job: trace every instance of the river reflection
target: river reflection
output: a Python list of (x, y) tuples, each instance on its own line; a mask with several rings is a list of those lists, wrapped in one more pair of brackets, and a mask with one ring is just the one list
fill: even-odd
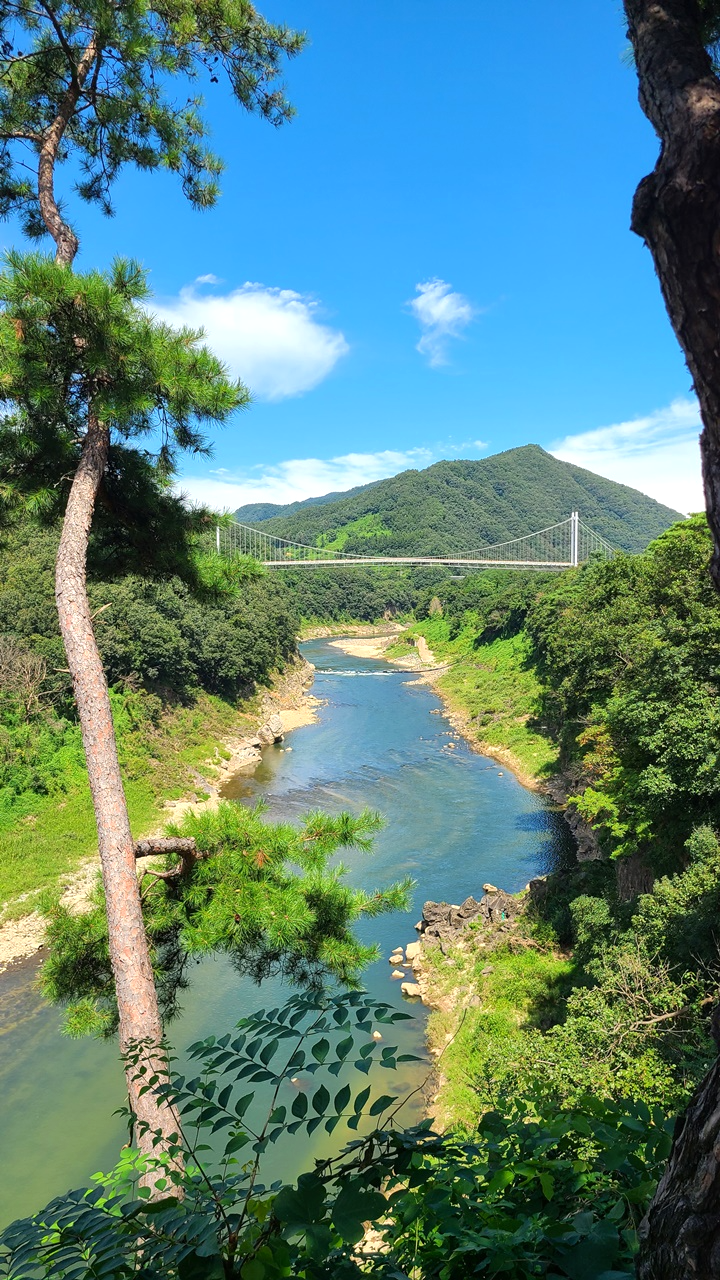
[[(267, 749), (254, 777), (233, 779), (224, 790), (227, 797), (242, 803), (268, 802), (270, 817), (294, 821), (310, 809), (378, 809), (387, 819), (372, 856), (347, 851), (342, 856), (353, 885), (383, 886), (409, 874), (417, 883), (410, 912), (361, 922), (358, 931), (364, 940), (378, 941), (383, 957), (366, 972), (365, 984), (377, 998), (403, 1005), (398, 982), (391, 980), (387, 958), (394, 946), (414, 939), (413, 926), (426, 899), (460, 902), (470, 894), (479, 895), (486, 880), (513, 892), (568, 853), (570, 839), (566, 824), (535, 793), (525, 790), (506, 769), (475, 753), (449, 729), (434, 691), (415, 677), (380, 660), (352, 658), (325, 640), (301, 646), (317, 670), (313, 693), (324, 701), (317, 724), (296, 730), (283, 745)], [(58, 1013), (41, 1002), (32, 987), (33, 966), (24, 966), (0, 979), (0, 1138), (5, 1176), (0, 1187), (0, 1224), (39, 1207), (55, 1194), (84, 1183), (96, 1169), (111, 1167), (124, 1135), (113, 1109), (122, 1103), (122, 1077), (114, 1044), (66, 1040), (58, 1033)], [(226, 960), (199, 964), (184, 999), (184, 1013), (171, 1029), (172, 1040), (180, 1047), (211, 1033), (221, 1034), (243, 1014), (283, 999), (281, 984), (269, 981), (259, 989), (246, 979), (239, 979)], [(320, 1138), (316, 1147), (276, 1151), (272, 1175), (294, 1176), (324, 1147)], [(423, 1011), (415, 1005), (416, 1021), (386, 1032), (406, 1052), (422, 1052)], [(426, 1070), (421, 1066), (392, 1081), (392, 1092), (408, 1093)]]

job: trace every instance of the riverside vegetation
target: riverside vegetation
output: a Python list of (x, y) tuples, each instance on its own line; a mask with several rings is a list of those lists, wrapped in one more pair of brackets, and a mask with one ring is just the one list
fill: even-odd
[[(4, 776), (14, 817), (40, 821), (29, 795), (39, 789), (68, 804), (78, 775), (77, 712), (93, 789), (109, 921), (98, 903), (83, 924), (54, 912), (55, 948), (47, 976), (56, 996), (74, 1003), (75, 1029), (110, 1029), (119, 1020), (137, 1152), (91, 1192), (79, 1191), (5, 1233), (1, 1266), (10, 1276), (178, 1276), (178, 1280), (374, 1274), (452, 1277), (475, 1273), (608, 1278), (629, 1274), (641, 1214), (669, 1148), (664, 1106), (681, 1103), (710, 1053), (704, 1018), (715, 976), (712, 925), (718, 856), (714, 807), (716, 670), (713, 604), (703, 596), (706, 554), (701, 534), (674, 533), (647, 556), (617, 561), (617, 579), (593, 567), (527, 599), (522, 630), (497, 633), (493, 670), (497, 701), (512, 670), (527, 673), (506, 724), (527, 722), (512, 748), (527, 749), (528, 765), (549, 771), (556, 752), (578, 812), (598, 833), (610, 860), (550, 884), (527, 917), (526, 951), (537, 951), (535, 979), (517, 987), (526, 1008), (504, 1073), (487, 1060), (470, 1080), (478, 1101), (448, 1136), (396, 1128), (393, 1097), (323, 1081), (309, 1100), (286, 1093), (293, 1069), (337, 1077), (359, 1040), (355, 1069), (369, 1072), (376, 1045), (367, 1023), (390, 1016), (359, 994), (302, 996), (194, 1049), (199, 1075), (180, 1079), (163, 1056), (158, 999), (174, 989), (165, 976), (195, 947), (234, 949), (239, 964), (280, 966), (304, 981), (328, 975), (352, 983), (365, 957), (349, 931), (355, 915), (399, 905), (402, 885), (385, 895), (353, 895), (327, 860), (339, 846), (368, 847), (377, 818), (311, 815), (298, 832), (226, 810), (170, 836), (172, 855), (139, 891), (106, 677), (116, 678), (115, 713), (129, 771), (159, 697), (169, 618), (193, 633), (187, 650), (175, 647), (186, 695), (235, 697), (240, 672), (222, 668), (242, 606), (220, 592), (212, 619), (202, 571), (174, 583), (166, 561), (150, 583), (112, 569), (97, 609), (117, 606), (105, 655), (95, 645), (105, 625), (85, 595), (88, 530), (111, 553), (176, 545), (151, 535), (170, 516), (183, 546), (203, 520), (172, 498), (168, 486), (179, 451), (206, 449), (205, 425), (223, 421), (248, 399), (194, 334), (154, 324), (141, 305), (148, 288), (136, 265), (118, 262), (109, 274), (72, 272), (79, 240), (55, 194), (56, 171), (72, 158), (79, 197), (110, 213), (112, 186), (125, 164), (175, 171), (196, 208), (214, 203), (221, 161), (206, 148), (202, 104), (194, 92), (178, 107), (170, 86), (223, 74), (236, 101), (279, 125), (293, 112), (276, 80), (283, 58), (301, 51), (304, 37), (265, 20), (244, 0), (123, 6), (92, 4), (11, 5), (3, 13), (3, 88), (0, 97), (1, 214), (16, 214), (29, 237), (52, 236), (57, 260), (11, 254), (2, 283), (3, 503), (65, 520), (57, 571), (57, 601), (77, 713), (48, 678), (64, 674), (49, 632), (8, 630), (3, 645), (4, 718), (13, 754)], [(424, 548), (433, 553), (437, 505), (412, 481), (394, 524), (362, 499), (349, 518), (319, 531), (324, 540), (348, 548), (405, 547), (422, 508)], [(383, 1125), (288, 1189), (261, 1183), (262, 1153), (283, 1133), (356, 1130), (365, 1119)], [(714, 346), (693, 326), (683, 331), (705, 418), (708, 488), (717, 489)], [(706, 48), (717, 40), (716, 4), (684, 5), (691, 64), (682, 84), (703, 81), (703, 103), (717, 90)], [(625, 3), (641, 76), (662, 77), (667, 64), (640, 0)], [(533, 447), (512, 500), (485, 474), (498, 537), (500, 507), (539, 511), (526, 478), (558, 465)], [(662, 234), (655, 261), (674, 305), (687, 280), (712, 279), (712, 272), (668, 266), (667, 243), (684, 245), (684, 236)], [(259, 1125), (245, 1118), (253, 1100), (245, 1082), (273, 1085), (273, 1108)], [(144, 668), (145, 637), (122, 632), (126, 616), (145, 610), (157, 643)], [(654, 504), (637, 542), (613, 540), (636, 552), (673, 517)], [(457, 635), (437, 633), (459, 657), (474, 623), (458, 607)], [(439, 464), (443, 490), (468, 486), (459, 464)], [(610, 1041), (615, 1072), (604, 1076), (593, 1034)], [(468, 537), (467, 502), (452, 500), (454, 521)], [(246, 581), (242, 592), (262, 611), (265, 590)], [(392, 1045), (378, 1051), (378, 1070), (397, 1066)], [(696, 242), (712, 244), (717, 212), (706, 200), (712, 222)], [(137, 446), (161, 425), (154, 457)], [(663, 102), (665, 86), (653, 82), (644, 102)], [(362, 1242), (366, 1222), (376, 1223), (381, 1243)], [(580, 474), (573, 477), (589, 500), (604, 505)], [(590, 609), (605, 620), (606, 633), (586, 624)], [(641, 221), (654, 244), (647, 200)], [(208, 692), (218, 666), (223, 688)], [(678, 309), (705, 318), (706, 306)], [(481, 690), (469, 675), (465, 696)]]
[[(147, 1076), (147, 1087), (163, 1088), (186, 1121), (177, 1139), (186, 1161), (183, 1173), (164, 1161), (165, 1197), (150, 1203), (136, 1190), (145, 1157), (127, 1154), (111, 1176), (54, 1203), (34, 1220), (13, 1226), (3, 1238), (8, 1276), (52, 1275), (303, 1276), (464, 1277), (467, 1273), (597, 1280), (631, 1275), (642, 1218), (670, 1149), (672, 1120), (715, 1055), (709, 1016), (718, 980), (715, 923), (720, 902), (719, 804), (713, 764), (718, 738), (711, 707), (720, 651), (720, 608), (706, 572), (711, 541), (700, 517), (673, 526), (644, 552), (552, 577), (491, 572), (433, 585), (417, 603), (417, 620), (396, 646), (421, 633), (450, 668), (441, 678), (442, 692), (479, 742), (511, 754), (526, 774), (562, 787), (597, 835), (604, 857), (558, 871), (523, 897), (517, 927), (499, 932), (469, 925), (456, 941), (423, 953), (432, 1000), (431, 1041), (442, 1052), (439, 1132), (429, 1122), (404, 1130), (394, 1095), (341, 1083), (345, 1065), (372, 1072), (396, 1069), (397, 1054), (369, 1037), (370, 1026), (394, 1016), (358, 994), (344, 997), (308, 993), (192, 1050), (199, 1063), (194, 1079)], [(89, 1006), (112, 1024), (112, 1001), (99, 912), (87, 929), (61, 920), (49, 982), (76, 1003), (77, 1031)], [(192, 947), (192, 930), (216, 929), (215, 941), (254, 961), (247, 930), (231, 940), (222, 908), (196, 879), (193, 897), (180, 899), (172, 883), (162, 884), (148, 919), (150, 934), (170, 957)], [(321, 1126), (352, 1139), (350, 1146), (285, 1189), (262, 1181), (262, 1154), (279, 1136)], [(249, 814), (229, 839), (201, 822), (193, 835), (239, 849), (229, 885), (255, 883), (258, 905), (269, 903), (261, 869), (241, 855), (267, 849), (269, 829)], [(310, 830), (273, 836), (280, 880), (289, 840), (299, 865)], [(276, 1094), (265, 1118), (249, 1117), (253, 1084), (270, 1081)], [(333, 969), (332, 949), (322, 956), (309, 939), (289, 964), (321, 961), (315, 971)], [(363, 831), (324, 830), (325, 846), (372, 837), (372, 819)], [(322, 1075), (310, 1100), (292, 1089), (291, 1078), (306, 1070)], [(335, 971), (355, 980), (363, 960), (347, 934), (337, 939), (353, 963)], [(156, 972), (171, 1009), (174, 978), (170, 963)], [(256, 957), (277, 955), (277, 942), (266, 935)], [(276, 890), (301, 896), (307, 888), (297, 883)], [(343, 900), (348, 924), (359, 905)], [(368, 1221), (375, 1231), (357, 1248)], [(133, 1062), (142, 1071), (142, 1045)]]
[[(96, 571), (90, 589), (100, 648), (112, 691), (113, 711), (134, 826), (144, 828), (156, 819), (163, 801), (184, 794), (192, 785), (192, 773), (238, 725), (238, 698), (251, 713), (253, 689), (285, 665), (294, 653), (297, 622), (291, 601), (279, 582), (246, 564), (224, 574), (198, 537), (192, 575), (196, 588), (177, 575), (154, 580), (133, 572), (110, 574), (102, 542), (96, 549)], [(97, 839), (82, 746), (58, 625), (53, 595), (53, 572), (59, 534), (57, 526), (42, 528), (19, 516), (3, 531), (0, 552), (0, 835), (3, 851), (0, 869), (0, 899), (12, 911), (28, 910), (28, 899), (17, 903), (19, 896), (55, 887), (59, 877), (94, 849)]]
[(571, 1107), (585, 1094), (680, 1108), (716, 1055), (709, 1016), (717, 988), (718, 962), (714, 922), (720, 901), (717, 676), (720, 653), (720, 608), (706, 568), (712, 548), (704, 516), (674, 526), (639, 556), (624, 555), (549, 579), (491, 573), (441, 585), (417, 605), (421, 619), (396, 645), (396, 650), (419, 632), (451, 667), (439, 680), (441, 692), (477, 743), (514, 765), (520, 774), (567, 796), (571, 810), (591, 828), (601, 856), (554, 874), (527, 896), (517, 935), (490, 935), (472, 924), (448, 955), (425, 949), (430, 984), (440, 1008), (430, 1032), (439, 1045), (458, 1016), (448, 1006), (471, 996), (462, 1027), (445, 1060), (443, 1102), (449, 1116), (465, 1124), (508, 1099), (544, 1097)]

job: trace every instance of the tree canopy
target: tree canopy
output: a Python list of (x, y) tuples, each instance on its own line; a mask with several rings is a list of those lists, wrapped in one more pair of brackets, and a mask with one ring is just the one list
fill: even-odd
[[(296, 55), (304, 45), (303, 35), (265, 20), (247, 0), (170, 0), (167, 4), (138, 0), (129, 3), (11, 0), (0, 7), (0, 215), (19, 213), (26, 236), (52, 234), (62, 260), (72, 261), (78, 242), (53, 191), (55, 164), (73, 161), (75, 194), (112, 214), (111, 189), (121, 169), (129, 162), (144, 170), (165, 169), (178, 175), (186, 198), (200, 208), (216, 201), (222, 162), (207, 145), (208, 130), (198, 89), (224, 78), (239, 105), (278, 126), (293, 114), (278, 78), (284, 58)], [(183, 83), (187, 94), (176, 99), (172, 93), (176, 84)], [(28, 165), (39, 170), (37, 182), (28, 177)]]

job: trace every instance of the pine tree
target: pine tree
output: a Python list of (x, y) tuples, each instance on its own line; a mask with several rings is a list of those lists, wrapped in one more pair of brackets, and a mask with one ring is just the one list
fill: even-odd
[[(56, 194), (56, 168), (71, 159), (81, 175), (76, 195), (111, 214), (111, 186), (128, 162), (144, 170), (167, 169), (178, 174), (186, 197), (199, 208), (216, 200), (221, 162), (207, 147), (201, 100), (189, 91), (202, 75), (216, 83), (223, 74), (239, 104), (278, 125), (293, 112), (276, 80), (282, 58), (299, 52), (303, 37), (265, 21), (246, 0), (185, 0), (75, 3), (62, 0), (13, 0), (0, 6), (0, 215), (18, 215), (28, 237), (52, 236), (57, 263), (12, 256), (3, 281), (3, 396), (14, 412), (2, 426), (3, 484), (7, 501), (23, 490), (41, 509), (58, 496), (66, 503), (56, 569), (56, 600), (81, 726), (98, 829), (121, 1038), (160, 1045), (161, 1027), (135, 871), (135, 860), (104, 672), (95, 639), (86, 588), (87, 547), (99, 494), (122, 491), (123, 463), (138, 462), (139, 450), (122, 448), (140, 435), (158, 434), (157, 471), (145, 465), (150, 490), (160, 494), (177, 450), (203, 450), (202, 425), (222, 421), (248, 397), (189, 331), (179, 335), (151, 322), (141, 306), (147, 290), (138, 269), (117, 264), (110, 276), (71, 273), (79, 241)], [(131, 1099), (146, 1132), (173, 1133), (175, 1120), (134, 1084)], [(170, 96), (176, 85), (186, 86), (184, 102)]]
[[(137, 883), (135, 847), (130, 828), (118, 758), (106, 678), (95, 639), (86, 588), (86, 559), (93, 509), (110, 468), (120, 493), (124, 468), (134, 466), (138, 438), (158, 432), (163, 471), (170, 474), (177, 449), (203, 449), (202, 426), (223, 421), (248, 398), (242, 385), (229, 381), (223, 366), (200, 343), (200, 334), (187, 330), (178, 332), (155, 322), (142, 305), (148, 292), (143, 273), (134, 264), (116, 263), (111, 274), (76, 274), (44, 257), (12, 254), (0, 282), (0, 403), (5, 409), (0, 434), (7, 500), (24, 498), (34, 510), (46, 513), (65, 498), (65, 516), (56, 565), (56, 599), (61, 630), (73, 681), (97, 823), (108, 923), (109, 951), (117, 994), (121, 1048), (139, 1039), (159, 1046), (162, 1032)], [(139, 1119), (153, 1130), (175, 1122), (162, 1114), (153, 1093), (142, 1094), (131, 1081), (132, 1106)]]

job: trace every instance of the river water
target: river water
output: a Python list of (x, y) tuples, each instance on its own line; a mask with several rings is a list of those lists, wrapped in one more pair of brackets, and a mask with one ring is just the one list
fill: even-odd
[[(399, 982), (391, 980), (387, 959), (394, 946), (415, 939), (413, 926), (426, 899), (460, 902), (470, 894), (480, 896), (485, 880), (516, 892), (534, 875), (547, 870), (568, 853), (569, 833), (561, 817), (497, 763), (475, 753), (449, 729), (434, 691), (415, 677), (379, 659), (350, 657), (324, 640), (303, 644), (304, 655), (317, 667), (313, 693), (324, 701), (317, 724), (296, 730), (282, 747), (268, 748), (253, 778), (235, 778), (226, 788), (227, 797), (241, 803), (269, 802), (269, 817), (294, 821), (308, 810), (377, 809), (387, 818), (372, 855), (343, 852), (351, 883), (367, 888), (386, 885), (409, 874), (418, 882), (409, 911), (362, 922), (357, 930), (363, 939), (380, 942), (382, 958), (367, 970), (364, 983), (376, 997), (403, 1006)], [(27, 964), (0, 977), (0, 1147), (4, 1176), (0, 1181), (0, 1225), (36, 1209), (70, 1187), (85, 1185), (94, 1171), (111, 1168), (126, 1134), (112, 1111), (123, 1103), (122, 1074), (115, 1045), (91, 1040), (71, 1041), (59, 1034), (58, 1011), (44, 1004), (33, 990), (34, 964)], [(279, 982), (264, 983), (260, 989), (235, 974), (227, 960), (199, 964), (184, 1000), (184, 1013), (169, 1031), (178, 1048), (200, 1037), (225, 1032), (241, 1015), (283, 999)], [(418, 1017), (387, 1032), (389, 1043), (401, 1043), (403, 1052), (423, 1053), (424, 1011), (414, 1001), (409, 1007)], [(276, 1154), (277, 1167), (268, 1176), (295, 1177), (321, 1148), (296, 1145)], [(381, 1083), (393, 1093), (410, 1092), (427, 1070), (424, 1064), (407, 1068), (401, 1080), (385, 1075)]]

